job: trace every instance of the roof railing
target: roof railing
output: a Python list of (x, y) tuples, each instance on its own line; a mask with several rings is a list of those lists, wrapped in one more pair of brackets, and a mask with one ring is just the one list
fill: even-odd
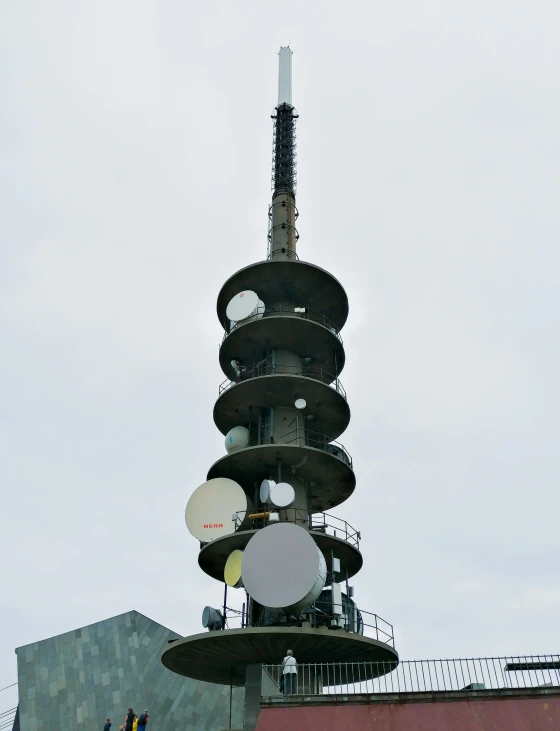
[(535, 656), (510, 656), (456, 659), (399, 661), (375, 662), (297, 664), (297, 673), (289, 688), (282, 684), (283, 665), (263, 665), (263, 695), (284, 697), (303, 695), (338, 696), (339, 701), (350, 695), (376, 695), (402, 693), (457, 693), (469, 696), (490, 692), (530, 689), (543, 693), (560, 691), (560, 655), (539, 655)]

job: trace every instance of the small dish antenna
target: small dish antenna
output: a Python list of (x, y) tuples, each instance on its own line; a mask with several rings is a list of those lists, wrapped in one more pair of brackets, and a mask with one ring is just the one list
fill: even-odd
[(249, 432), (247, 428), (242, 426), (235, 426), (227, 434), (225, 438), (225, 446), (226, 450), (229, 454), (240, 449), (243, 449), (247, 447), (249, 443)]
[(305, 409), (307, 405), (306, 400), (302, 398), (298, 398), (295, 402), (295, 408), (299, 410), (301, 410)]
[(286, 508), (293, 504), (295, 499), (295, 492), (293, 487), (289, 484), (285, 482), (280, 482), (272, 487), (270, 491), (270, 500), (275, 507), (280, 508)]
[(208, 629), (211, 631), (216, 631), (221, 629), (223, 624), (223, 618), (222, 613), (218, 610), (210, 606), (206, 606), (203, 610), (202, 617), (202, 623), (203, 627)]
[[(247, 318), (256, 313), (260, 302), (258, 295), (253, 290), (246, 290), (239, 293), (232, 298), (226, 308), (226, 316), (232, 321), (238, 322)], [(264, 312), (264, 304), (263, 309)]]
[(271, 495), (271, 490), (276, 486), (276, 482), (270, 479), (266, 479), (261, 482), (260, 488), (260, 492), (259, 494), (261, 503), (268, 503)]

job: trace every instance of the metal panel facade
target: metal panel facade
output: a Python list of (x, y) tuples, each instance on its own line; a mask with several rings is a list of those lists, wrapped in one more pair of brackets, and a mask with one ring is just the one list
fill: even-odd
[[(21, 731), (83, 731), (91, 729), (101, 730), (107, 717), (111, 719), (113, 731), (117, 731), (125, 716), (126, 709), (131, 706), (139, 713), (145, 708), (150, 709), (150, 731), (177, 728), (204, 731), (218, 731), (229, 725), (230, 688), (186, 679), (167, 670), (160, 662), (161, 651), (171, 639), (179, 639), (178, 635), (135, 611), (131, 611), (119, 616), (42, 641), (18, 648), (19, 718)], [(232, 726), (241, 725), (243, 712), (243, 690), (233, 689)]]

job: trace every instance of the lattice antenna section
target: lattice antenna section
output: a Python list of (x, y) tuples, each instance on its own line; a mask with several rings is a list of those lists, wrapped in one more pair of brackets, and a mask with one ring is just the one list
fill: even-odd
[(273, 158), (271, 184), (274, 193), (281, 190), (287, 191), (295, 195), (297, 182), (296, 161), (297, 157), (296, 144), (296, 121), (298, 116), (294, 108), (288, 104), (281, 104), (276, 109), (272, 117), (274, 121), (273, 134)]

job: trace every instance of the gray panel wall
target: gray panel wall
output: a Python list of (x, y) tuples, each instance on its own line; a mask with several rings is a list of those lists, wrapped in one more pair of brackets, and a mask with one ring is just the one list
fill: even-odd
[[(102, 731), (105, 720), (109, 716), (113, 725), (111, 731), (117, 731), (124, 719), (127, 708), (131, 705), (139, 715), (145, 707), (150, 711), (150, 731), (176, 730), (218, 731), (229, 726), (230, 688), (182, 678), (167, 670), (160, 662), (161, 651), (168, 641), (180, 636), (135, 611), (131, 611), (110, 619), (17, 649), (19, 694), (19, 723), (22, 731)], [(243, 727), (243, 689), (233, 689), (232, 727)]]

